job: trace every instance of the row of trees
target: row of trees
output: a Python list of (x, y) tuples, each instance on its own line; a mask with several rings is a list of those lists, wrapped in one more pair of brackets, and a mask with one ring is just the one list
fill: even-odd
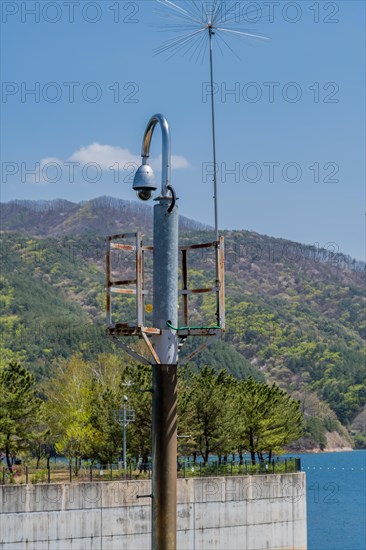
[(190, 434), (191, 452), (198, 452), (206, 462), (211, 452), (220, 456), (238, 452), (241, 462), (245, 452), (249, 452), (254, 465), (257, 456), (261, 461), (267, 453), (270, 460), (273, 453), (280, 454), (285, 446), (301, 437), (303, 421), (299, 402), (293, 399), (276, 385), (267, 385), (250, 378), (246, 380), (237, 380), (223, 370), (217, 374), (214, 369), (206, 366), (195, 374), (188, 371), (181, 382), (180, 395), (180, 427)]
[[(55, 451), (68, 457), (77, 470), (83, 458), (103, 463), (113, 462), (121, 455), (122, 439), (121, 413), (124, 397), (128, 397), (128, 407), (134, 410), (134, 421), (127, 424), (128, 456), (147, 462), (151, 449), (151, 367), (124, 364), (117, 356), (103, 354), (95, 361), (87, 362), (77, 355), (68, 360), (62, 360), (53, 366), (52, 377), (47, 381), (37, 385), (33, 375), (17, 363), (11, 363), (0, 371), (0, 449), (6, 454), (7, 466), (11, 468), (11, 455), (34, 456), (39, 464), (41, 458), (49, 459)], [(218, 372), (207, 366), (195, 373), (188, 370), (181, 370), (178, 383), (178, 434), (187, 436), (181, 442), (180, 454), (201, 456), (206, 463), (210, 454), (222, 456), (238, 452), (242, 461), (244, 452), (249, 452), (253, 463), (267, 454), (281, 453), (284, 446), (302, 436), (302, 416), (299, 403), (275, 385), (270, 386), (254, 380), (236, 380), (224, 370)]]

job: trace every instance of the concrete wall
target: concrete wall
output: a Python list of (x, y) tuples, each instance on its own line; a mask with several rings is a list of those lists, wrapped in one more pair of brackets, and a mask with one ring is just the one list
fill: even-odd
[[(149, 495), (151, 491), (150, 481), (132, 481), (128, 482), (112, 482), (7, 486), (0, 487), (0, 549), (5, 550), (140, 550), (150, 548), (151, 498), (136, 499), (137, 495)], [(305, 473), (292, 474), (261, 476), (196, 478), (178, 480), (178, 548), (188, 550), (235, 549), (258, 550), (267, 549), (306, 550), (306, 510)]]

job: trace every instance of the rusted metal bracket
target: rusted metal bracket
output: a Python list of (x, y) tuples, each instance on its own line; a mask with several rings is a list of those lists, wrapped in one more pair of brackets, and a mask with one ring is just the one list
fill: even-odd
[(220, 335), (219, 331), (211, 338), (200, 346), (186, 357), (184, 363), (180, 363), (180, 366), (186, 366), (190, 360), (198, 354), (209, 346), (213, 341), (218, 339)]
[[(145, 326), (145, 297), (150, 293), (145, 287), (144, 260), (145, 253), (154, 251), (153, 246), (143, 246), (142, 233), (126, 233), (111, 236), (107, 238), (106, 262), (106, 304), (107, 330), (108, 334), (115, 343), (132, 357), (145, 364), (160, 364), (160, 360), (149, 337), (162, 334), (160, 329)], [(180, 246), (182, 283), (178, 293), (183, 302), (183, 320), (184, 326), (175, 330), (180, 341), (179, 348), (180, 350), (188, 336), (204, 336), (216, 339), (225, 331), (225, 305), (224, 294), (225, 290), (224, 275), (224, 240), (221, 236), (218, 241), (198, 244)], [(189, 250), (215, 249), (216, 281), (214, 285), (203, 288), (189, 288), (188, 265)], [(189, 300), (192, 296), (214, 292), (216, 296), (216, 326), (210, 327), (189, 327)], [(114, 322), (112, 315), (112, 295), (123, 296), (136, 296), (136, 319), (134, 323), (128, 323)], [(131, 252), (135, 257), (135, 273), (131, 276), (123, 277), (123, 275), (112, 278), (112, 250)], [(151, 357), (151, 361), (129, 347), (120, 338), (130, 336), (136, 336), (143, 339)], [(185, 364), (211, 343), (205, 342), (185, 358)]]
[(140, 362), (147, 365), (150, 365), (150, 361), (149, 361), (144, 357), (122, 342), (115, 336), (111, 335), (108, 336), (110, 337), (117, 346), (118, 347), (122, 349), (131, 356), (136, 359)]
[[(224, 294), (225, 290), (224, 279), (224, 238), (220, 236), (219, 241), (199, 244), (180, 246), (179, 249), (181, 253), (182, 283), (182, 289), (178, 292), (183, 299), (183, 322), (185, 326), (189, 325), (189, 296), (207, 293), (216, 293), (216, 322), (219, 328), (213, 331), (205, 328), (198, 328), (181, 331), (177, 331), (178, 336), (189, 335), (196, 336), (200, 335), (205, 336), (212, 336), (216, 334), (216, 330), (220, 330), (220, 335), (225, 329), (225, 303)], [(193, 289), (189, 288), (188, 279), (188, 252), (192, 250), (208, 249), (213, 247), (215, 251), (216, 275), (217, 277), (215, 285), (210, 287)]]
[(156, 364), (160, 364), (160, 360), (154, 349), (152, 344), (149, 339), (146, 333), (142, 332), (142, 336), (150, 352), (154, 359)]

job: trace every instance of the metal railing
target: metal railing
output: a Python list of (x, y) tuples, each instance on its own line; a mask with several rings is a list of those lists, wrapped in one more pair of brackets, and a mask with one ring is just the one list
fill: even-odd
[[(115, 464), (93, 464), (85, 463), (76, 470), (74, 466), (64, 463), (52, 463), (46, 468), (36, 468), (24, 464), (12, 466), (12, 473), (6, 467), (2, 467), (0, 480), (2, 485), (18, 484), (60, 483), (134, 480), (151, 479), (152, 471), (151, 462), (146, 463), (130, 461), (126, 470), (121, 463)], [(232, 476), (263, 475), (293, 473), (301, 471), (301, 459), (292, 457), (282, 458), (278, 457), (270, 461), (264, 461), (254, 464), (249, 460), (235, 460), (227, 461), (211, 460), (207, 463), (180, 458), (177, 462), (177, 472), (178, 478)]]
[(251, 460), (234, 460), (225, 462), (217, 460), (212, 460), (207, 463), (201, 462), (183, 461), (178, 467), (178, 477), (185, 477), (226, 476), (261, 475), (293, 473), (301, 471), (301, 463), (300, 459), (291, 457), (281, 458), (278, 457), (269, 461), (261, 461), (253, 464)]

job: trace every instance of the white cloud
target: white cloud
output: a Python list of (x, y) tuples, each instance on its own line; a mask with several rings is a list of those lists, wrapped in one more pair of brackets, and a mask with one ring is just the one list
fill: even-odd
[(185, 157), (176, 155), (172, 155), (172, 169), (185, 169), (190, 167), (190, 163), (189, 162)]
[(43, 159), (35, 164), (34, 173), (27, 174), (27, 181), (31, 183), (40, 184), (57, 183), (62, 177), (63, 161), (55, 157), (48, 157)]
[[(185, 169), (190, 167), (190, 165), (188, 161), (185, 157), (176, 155), (172, 155), (171, 159), (172, 169), (175, 170), (181, 169)], [(154, 170), (161, 170), (162, 159), (162, 155), (161, 154), (158, 158), (154, 159), (151, 160), (151, 165)]]
[[(89, 163), (97, 163), (103, 170), (108, 170), (113, 166), (118, 169), (122, 170), (130, 168), (131, 163), (137, 166), (141, 163), (140, 158), (132, 153), (127, 149), (109, 145), (103, 145), (96, 142), (85, 147), (81, 147), (79, 150), (72, 154), (69, 160), (78, 162), (82, 165)], [(116, 162), (119, 167), (116, 167)]]
[[(72, 155), (69, 160), (79, 162), (80, 164), (97, 163), (102, 169), (107, 170), (113, 166), (118, 165), (118, 169), (122, 170), (131, 168), (131, 164), (136, 165), (136, 169), (141, 163), (141, 157), (133, 154), (127, 149), (109, 145), (103, 145), (96, 142), (88, 146), (81, 148)], [(172, 155), (172, 170), (189, 168), (190, 164), (184, 156)], [(162, 157), (161, 155), (157, 158), (151, 158), (151, 165), (154, 170), (161, 170)]]
[[(116, 146), (102, 144), (95, 142), (87, 146), (82, 147), (76, 151), (65, 161), (59, 159), (55, 157), (48, 157), (43, 159), (35, 165), (34, 173), (27, 176), (29, 182), (42, 184), (51, 183), (56, 183), (66, 176), (72, 184), (75, 180), (77, 170), (81, 169), (88, 164), (97, 164), (100, 171), (118, 170), (121, 171), (125, 170), (131, 173), (141, 165), (141, 157), (132, 153), (127, 149)], [(188, 161), (184, 156), (172, 155), (171, 161), (173, 170), (185, 169), (191, 167)], [(162, 156), (155, 158), (151, 158), (150, 163), (154, 171), (161, 171)], [(78, 163), (75, 167), (72, 163)]]

